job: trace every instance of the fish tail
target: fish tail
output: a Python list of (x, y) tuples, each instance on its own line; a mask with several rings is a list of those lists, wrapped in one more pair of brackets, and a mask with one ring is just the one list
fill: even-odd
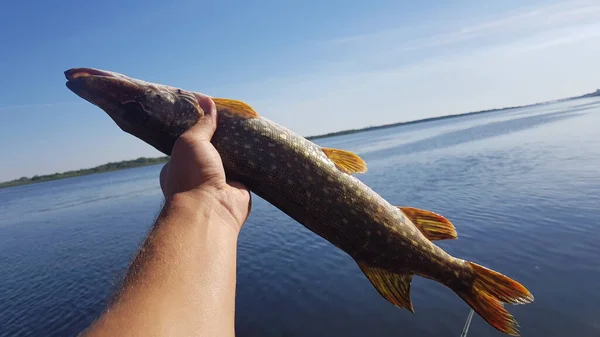
[[(510, 313), (503, 306), (504, 303), (515, 304), (524, 304), (533, 302), (534, 298), (532, 294), (521, 284), (502, 274), (472, 262), (466, 262), (466, 268), (469, 272), (465, 274), (466, 282), (461, 282), (460, 289), (454, 289), (457, 294), (480, 316), (493, 327), (506, 334), (514, 336), (519, 336), (518, 323)], [(465, 284), (469, 284), (466, 289), (464, 288)]]

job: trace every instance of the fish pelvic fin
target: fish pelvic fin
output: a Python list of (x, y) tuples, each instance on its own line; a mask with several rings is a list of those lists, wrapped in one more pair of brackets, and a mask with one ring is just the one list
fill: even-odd
[(431, 211), (410, 207), (405, 207), (397, 206), (413, 223), (428, 240), (432, 241), (450, 239), (457, 239), (457, 233), (455, 227), (449, 220), (442, 216)]
[(367, 166), (364, 160), (354, 153), (352, 152), (338, 149), (322, 147), (321, 149), (325, 154), (336, 166), (340, 170), (348, 174), (357, 173), (363, 173), (367, 172)]
[(472, 281), (470, 289), (453, 289), (472, 309), (488, 323), (496, 329), (508, 335), (515, 336), (520, 336), (518, 329), (519, 325), (512, 315), (504, 308), (503, 303), (516, 304), (524, 304), (534, 302), (534, 297), (524, 286), (504, 275), (492, 270), (472, 262), (466, 262), (467, 268), (470, 272), (467, 277)]
[(404, 274), (394, 273), (384, 269), (370, 266), (366, 263), (362, 262), (357, 262), (360, 268), (371, 283), (381, 296), (394, 305), (398, 307), (406, 309), (413, 313), (414, 313), (414, 308), (410, 296), (410, 286), (412, 279), (412, 274)]
[(237, 100), (222, 98), (212, 98), (212, 99), (216, 106), (217, 111), (225, 111), (233, 115), (245, 118), (256, 118), (260, 116), (251, 106), (244, 102)]

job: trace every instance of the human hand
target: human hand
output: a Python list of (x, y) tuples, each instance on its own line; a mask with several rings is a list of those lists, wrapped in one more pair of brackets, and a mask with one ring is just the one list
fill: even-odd
[(230, 216), (239, 231), (249, 215), (251, 206), (251, 199), (249, 190), (242, 184), (238, 182), (227, 181), (221, 157), (210, 141), (217, 127), (217, 114), (214, 102), (207, 96), (203, 96), (196, 94), (197, 98), (205, 113), (203, 117), (193, 126), (181, 135), (176, 141), (173, 147), (170, 160), (163, 167), (160, 174), (160, 185), (166, 199), (170, 199), (176, 196), (181, 196), (195, 203), (201, 204), (212, 203), (210, 207), (216, 207), (218, 212), (222, 212), (224, 216)]

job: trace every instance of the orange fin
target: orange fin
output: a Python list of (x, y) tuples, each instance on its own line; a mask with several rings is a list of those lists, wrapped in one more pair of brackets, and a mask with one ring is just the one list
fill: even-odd
[(533, 296), (524, 286), (502, 274), (490, 269), (472, 262), (467, 262), (474, 272), (476, 276), (473, 285), (474, 287), (490, 294), (502, 302), (512, 304), (525, 304), (533, 302), (534, 298)]
[(393, 273), (384, 269), (369, 266), (368, 264), (361, 262), (357, 262), (360, 268), (378, 292), (382, 296), (388, 301), (397, 307), (404, 308), (414, 313), (414, 310), (410, 296), (410, 286), (412, 278), (412, 274), (401, 274)]
[(506, 276), (487, 268), (471, 262), (466, 262), (471, 268), (472, 287), (467, 290), (460, 290), (455, 292), (480, 316), (492, 326), (501, 332), (514, 336), (519, 336), (518, 323), (510, 313), (503, 307), (503, 303), (518, 304), (524, 304), (534, 302), (534, 296), (522, 285)]
[(367, 166), (363, 159), (357, 155), (349, 151), (331, 148), (327, 148), (323, 147), (322, 150), (329, 159), (335, 164), (337, 168), (344, 172), (349, 174), (354, 173), (363, 173), (367, 172)]
[(258, 113), (248, 104), (238, 100), (229, 99), (221, 98), (212, 98), (216, 106), (217, 111), (225, 110), (231, 114), (246, 118), (255, 118), (259, 117)]
[(442, 216), (430, 211), (411, 207), (406, 207), (396, 206), (409, 218), (425, 237), (432, 241), (438, 240), (453, 239), (457, 239), (457, 233), (455, 227), (449, 220)]

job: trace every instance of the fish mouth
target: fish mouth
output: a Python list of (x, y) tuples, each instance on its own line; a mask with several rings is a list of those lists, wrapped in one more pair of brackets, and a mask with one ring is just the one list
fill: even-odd
[(75, 80), (79, 78), (83, 78), (92, 76), (107, 77), (116, 77), (116, 74), (110, 72), (92, 68), (71, 68), (64, 72), (66, 79), (70, 82)]
[(67, 80), (66, 87), (78, 96), (99, 107), (113, 117), (117, 117), (111, 113), (116, 110), (116, 105), (122, 102), (124, 96), (134, 97), (140, 94), (142, 88), (137, 84), (128, 80), (125, 76), (110, 72), (91, 68), (73, 68), (65, 71), (64, 74)]
[(140, 94), (144, 89), (145, 83), (129, 78), (124, 75), (107, 71), (91, 68), (72, 68), (65, 71), (64, 74), (67, 80), (66, 85), (69, 90), (93, 104), (102, 108), (104, 104), (115, 103), (120, 100), (125, 96), (133, 97)]
[[(92, 68), (74, 68), (64, 71), (67, 80), (66, 87), (78, 96), (98, 107), (106, 113), (122, 130), (135, 136), (145, 141), (161, 151), (168, 154), (172, 145), (173, 136), (160, 130), (164, 125), (169, 125), (169, 122), (164, 120), (167, 116), (154, 116), (151, 109), (147, 109), (144, 105), (148, 105), (147, 94), (148, 90), (155, 92), (159, 89), (145, 82), (130, 78), (124, 75)], [(163, 117), (162, 121), (156, 119)]]
[(204, 113), (214, 107), (214, 103), (208, 96), (165, 85), (152, 83), (129, 77), (123, 74), (92, 68), (71, 68), (64, 72), (67, 88), (78, 96), (98, 107), (102, 110), (124, 131), (133, 135), (151, 145), (166, 154), (170, 154), (174, 140), (184, 131), (197, 122)]

